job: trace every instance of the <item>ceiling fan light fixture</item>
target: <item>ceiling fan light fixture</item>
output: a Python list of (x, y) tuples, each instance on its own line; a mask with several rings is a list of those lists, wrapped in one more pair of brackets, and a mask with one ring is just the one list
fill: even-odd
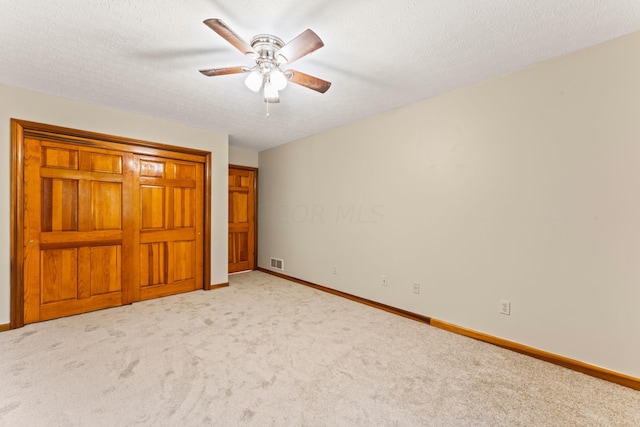
[(284, 73), (278, 68), (273, 68), (270, 73), (270, 77), (269, 79), (270, 83), (274, 86), (277, 91), (283, 90), (286, 86), (288, 81)]
[(258, 69), (254, 69), (256, 70), (251, 71), (245, 80), (245, 84), (251, 91), (258, 92), (261, 88), (263, 84), (263, 73)]
[[(278, 91), (276, 87), (269, 81), (265, 81), (263, 90), (264, 94), (264, 98), (267, 99), (278, 99), (279, 97)], [(273, 101), (268, 101), (271, 102)]]

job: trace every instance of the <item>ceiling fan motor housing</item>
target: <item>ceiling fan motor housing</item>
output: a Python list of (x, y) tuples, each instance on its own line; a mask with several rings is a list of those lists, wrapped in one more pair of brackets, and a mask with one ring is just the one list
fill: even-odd
[(258, 62), (265, 61), (277, 62), (275, 55), (277, 51), (281, 49), (284, 45), (284, 43), (280, 38), (267, 34), (259, 34), (251, 39), (251, 45), (256, 53), (255, 58)]

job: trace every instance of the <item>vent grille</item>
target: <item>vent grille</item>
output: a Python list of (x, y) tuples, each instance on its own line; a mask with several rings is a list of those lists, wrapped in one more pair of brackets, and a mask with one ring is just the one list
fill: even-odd
[(284, 270), (284, 261), (281, 259), (274, 258), (270, 258), (270, 267), (278, 270)]

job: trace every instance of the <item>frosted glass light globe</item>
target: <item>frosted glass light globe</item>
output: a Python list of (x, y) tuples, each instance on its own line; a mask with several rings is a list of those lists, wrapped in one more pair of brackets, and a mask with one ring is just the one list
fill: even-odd
[(258, 92), (262, 86), (263, 82), (263, 77), (261, 71), (257, 69), (250, 72), (245, 81), (245, 85), (251, 90), (255, 92)]

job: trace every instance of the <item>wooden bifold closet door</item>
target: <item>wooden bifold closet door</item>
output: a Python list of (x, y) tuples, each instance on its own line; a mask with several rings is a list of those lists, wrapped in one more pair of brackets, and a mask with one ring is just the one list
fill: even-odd
[(123, 216), (124, 169), (125, 159), (122, 153), (104, 150), (86, 150), (65, 144), (25, 138), (25, 199), (24, 206), (25, 230), (25, 322), (29, 323), (123, 304), (123, 232), (126, 226)]
[(114, 143), (79, 144), (48, 138), (24, 136), (23, 221), (24, 323), (30, 323), (203, 288), (204, 280), (204, 222), (205, 165), (200, 156), (176, 155), (161, 150), (162, 156), (136, 153), (137, 147), (122, 149)]
[(134, 191), (140, 193), (133, 196), (133, 212), (140, 212), (139, 216), (134, 216), (134, 220), (140, 219), (134, 225), (136, 241), (133, 246), (140, 254), (134, 254), (133, 259), (139, 259), (139, 268), (133, 268), (136, 283), (134, 300), (143, 300), (202, 288), (203, 253), (202, 248), (203, 169), (201, 164), (175, 160), (135, 156), (133, 178), (136, 183)]

